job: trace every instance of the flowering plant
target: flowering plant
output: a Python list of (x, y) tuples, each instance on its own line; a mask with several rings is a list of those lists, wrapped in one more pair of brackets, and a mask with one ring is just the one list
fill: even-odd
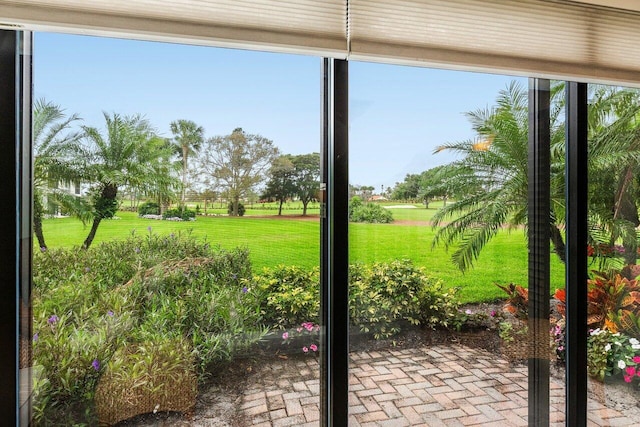
[(318, 344), (320, 325), (315, 324), (312, 322), (304, 322), (296, 328), (283, 332), (282, 336), (283, 344), (289, 345), (294, 341), (301, 345), (301, 349), (303, 353), (316, 353), (318, 350)]
[(566, 336), (565, 332), (566, 324), (565, 318), (564, 317), (559, 320), (552, 326), (550, 330), (551, 340), (551, 348), (554, 350), (557, 360), (563, 364), (566, 360)]
[(603, 381), (606, 376), (613, 376), (620, 375), (624, 378), (625, 382), (630, 383), (634, 380), (640, 382), (640, 341), (636, 338), (619, 333), (613, 333), (607, 330), (602, 330), (598, 328), (590, 331), (587, 343), (588, 347), (588, 373), (593, 376)]

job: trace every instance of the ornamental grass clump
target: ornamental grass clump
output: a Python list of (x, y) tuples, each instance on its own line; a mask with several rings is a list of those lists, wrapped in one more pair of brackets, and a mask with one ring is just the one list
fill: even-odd
[(104, 373), (100, 378), (95, 394), (95, 404), (98, 422), (102, 425), (112, 425), (139, 414), (163, 411), (173, 411), (191, 415), (195, 406), (197, 390), (197, 379), (194, 367), (195, 360), (194, 353), (189, 343), (184, 338), (177, 337), (173, 338), (163, 338), (153, 342), (142, 342), (122, 347), (116, 351), (106, 365)]

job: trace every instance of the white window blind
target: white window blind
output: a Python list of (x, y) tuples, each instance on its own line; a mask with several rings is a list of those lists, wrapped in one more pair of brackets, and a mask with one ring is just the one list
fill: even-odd
[(640, 0), (275, 0), (0, 0), (0, 24), (20, 24), (26, 29), (63, 31), (277, 51), (298, 52), (341, 58), (508, 73), (512, 74), (639, 85), (640, 81)]
[(329, 56), (346, 57), (346, 20), (347, 0), (117, 0), (0, 0), (0, 23), (23, 24), (26, 29), (64, 31), (79, 33), (203, 44), (277, 51), (302, 52)]
[(349, 27), (351, 59), (394, 61), (400, 63), (430, 65), (494, 71), (525, 75), (626, 83), (640, 83), (640, 14), (636, 11), (600, 7), (596, 5), (576, 2), (545, 0), (351, 0)]

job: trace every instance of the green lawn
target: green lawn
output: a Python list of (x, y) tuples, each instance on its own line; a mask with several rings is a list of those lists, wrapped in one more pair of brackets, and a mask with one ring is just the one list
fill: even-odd
[[(406, 258), (423, 267), (433, 276), (439, 278), (448, 286), (461, 288), (460, 298), (465, 302), (485, 301), (503, 297), (503, 293), (492, 283), (497, 282), (503, 284), (511, 282), (527, 284), (527, 255), (524, 231), (502, 231), (483, 251), (474, 268), (463, 275), (451, 262), (449, 254), (442, 248), (430, 249), (434, 231), (430, 226), (420, 225), (376, 224), (350, 224), (350, 261), (372, 262)], [(259, 271), (262, 267), (285, 264), (309, 267), (319, 264), (319, 223), (317, 219), (310, 220), (267, 218), (200, 217), (194, 222), (176, 222), (139, 219), (135, 213), (118, 212), (120, 219), (102, 221), (94, 243), (116, 238), (122, 239), (133, 232), (138, 234), (152, 233), (164, 234), (189, 232), (223, 248), (246, 247), (250, 250), (254, 270)], [(52, 248), (80, 246), (89, 230), (78, 221), (70, 218), (46, 219), (43, 225), (48, 245)], [(428, 221), (435, 209), (393, 209), (394, 218), (418, 221)], [(564, 266), (553, 256), (552, 261), (552, 290), (564, 284)]]

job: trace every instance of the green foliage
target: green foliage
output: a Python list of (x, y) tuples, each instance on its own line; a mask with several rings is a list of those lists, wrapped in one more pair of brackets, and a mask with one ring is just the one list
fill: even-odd
[[(588, 280), (588, 291), (587, 295), (588, 307), (587, 324), (594, 329), (604, 327), (613, 333), (622, 332), (634, 336), (640, 336), (640, 287), (637, 280), (630, 280), (615, 271), (611, 273), (593, 272), (593, 278)], [(558, 307), (560, 312), (564, 317), (566, 293), (564, 289), (560, 289), (555, 292), (555, 296), (560, 302)]]
[(199, 374), (204, 377), (207, 371), (245, 351), (267, 332), (260, 329), (261, 317), (257, 307), (256, 295), (241, 285), (251, 275), (248, 263), (241, 252), (233, 253), (220, 252), (204, 258), (191, 258), (165, 263), (150, 269), (133, 281), (132, 288), (137, 296), (137, 306), (144, 314), (136, 334), (137, 340), (146, 340), (157, 335), (164, 336), (178, 335), (188, 337), (195, 351)]
[[(242, 203), (238, 203), (238, 216), (244, 216), (244, 215), (246, 211), (245, 207)], [(231, 215), (233, 214), (233, 202), (229, 203), (227, 211), (228, 214)]]
[(187, 208), (181, 209), (180, 207), (175, 209), (170, 209), (166, 210), (163, 214), (163, 219), (179, 218), (186, 221), (194, 220), (196, 216), (196, 212)]
[(255, 295), (242, 287), (242, 283), (252, 274), (247, 250), (242, 249), (226, 251), (197, 240), (189, 234), (162, 236), (153, 234), (150, 229), (144, 237), (133, 234), (124, 241), (112, 240), (84, 251), (72, 250), (49, 250), (34, 253), (33, 299), (34, 325), (34, 364), (39, 372), (35, 384), (34, 414), (40, 422), (70, 424), (80, 419), (69, 419), (75, 408), (89, 408), (83, 420), (92, 425), (92, 401), (98, 379), (117, 350), (135, 343), (161, 343), (169, 339), (187, 341), (194, 352), (195, 375), (206, 376), (205, 369), (227, 361), (260, 339), (266, 332), (260, 327), (261, 319)]
[(372, 333), (375, 339), (387, 338), (394, 335), (400, 331), (403, 323), (418, 325), (422, 324), (432, 327), (447, 327), (452, 326), (456, 318), (459, 304), (455, 298), (455, 291), (444, 291), (441, 283), (425, 275), (424, 269), (416, 267), (408, 260), (397, 260), (390, 263), (375, 263), (368, 267), (361, 264), (352, 265), (350, 269), (350, 288), (349, 305), (351, 322), (363, 332)]
[(138, 214), (139, 216), (148, 215), (159, 215), (160, 213), (160, 207), (157, 203), (149, 201), (142, 203), (138, 208)]
[(98, 187), (92, 188), (90, 192), (90, 197), (94, 211), (95, 218), (105, 219), (114, 217), (118, 207), (118, 202), (115, 198), (115, 192), (113, 197), (106, 197), (104, 194), (110, 192), (99, 186)]
[(493, 283), (507, 294), (507, 297), (505, 309), (519, 319), (524, 320), (528, 319), (528, 289), (522, 286), (511, 283), (508, 285), (504, 286), (497, 283)]
[(588, 374), (602, 381), (607, 377), (612, 376), (622, 376), (626, 382), (640, 381), (640, 368), (640, 342), (636, 338), (632, 338), (626, 335), (605, 330), (596, 329), (591, 331), (587, 341)]
[(384, 208), (380, 205), (375, 203), (369, 203), (363, 204), (357, 196), (352, 198), (349, 205), (349, 221), (354, 222), (377, 223), (389, 223), (393, 222), (393, 216), (390, 210)]
[(281, 265), (272, 269), (265, 268), (261, 274), (254, 277), (249, 289), (258, 293), (260, 309), (266, 323), (281, 328), (291, 328), (308, 321), (318, 323), (319, 319), (320, 298), (319, 289), (319, 268), (315, 267), (309, 271), (295, 266), (287, 266)]
[[(408, 260), (368, 265), (358, 264), (350, 265), (349, 290), (349, 306), (351, 323), (364, 333), (370, 333), (377, 339), (388, 338), (398, 333), (404, 325), (426, 325), (432, 327), (450, 327), (454, 325), (457, 317), (459, 304), (455, 296), (455, 291), (444, 289), (442, 283), (426, 276), (424, 270), (415, 266)], [(265, 269), (262, 274), (254, 276), (249, 289), (258, 293), (261, 313), (266, 324), (283, 329), (290, 329), (306, 322), (317, 323), (319, 314), (319, 271), (316, 267), (310, 271), (291, 266), (280, 266), (273, 269)]]

